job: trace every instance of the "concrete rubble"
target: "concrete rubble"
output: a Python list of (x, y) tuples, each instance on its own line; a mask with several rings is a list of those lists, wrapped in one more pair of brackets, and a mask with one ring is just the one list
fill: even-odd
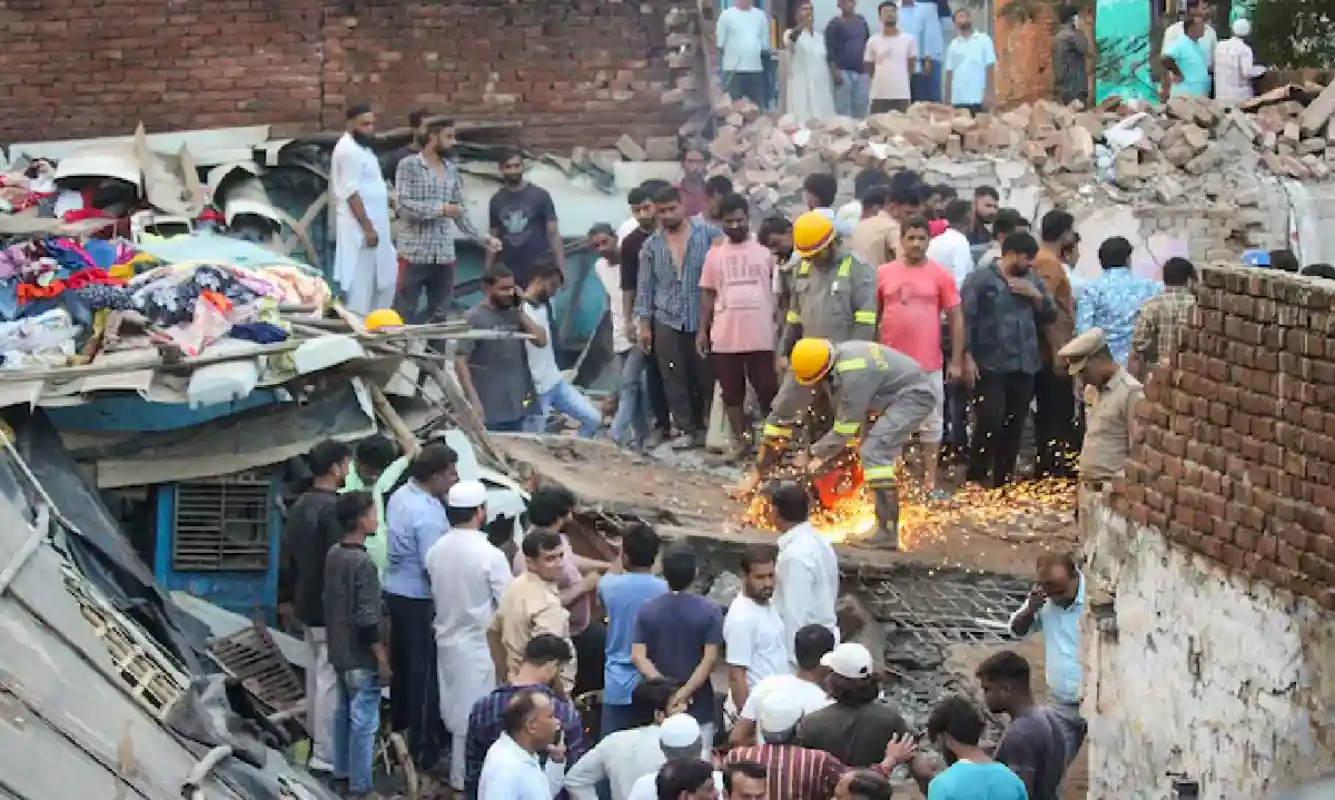
[[(1335, 87), (1310, 84), (1285, 86), (1233, 108), (1208, 99), (1176, 97), (1159, 106), (1123, 102), (1115, 96), (1092, 110), (1045, 101), (975, 117), (945, 105), (918, 102), (905, 113), (893, 112), (858, 120), (837, 117), (819, 120), (802, 129), (791, 117), (763, 114), (752, 102), (720, 96), (711, 109), (699, 111), (680, 131), (683, 140), (711, 154), (710, 173), (728, 175), (762, 212), (789, 212), (801, 206), (801, 182), (808, 173), (833, 169), (841, 181), (841, 197), (851, 196), (852, 178), (860, 168), (877, 164), (890, 171), (908, 168), (928, 172), (964, 161), (1026, 161), (1038, 176), (1048, 197), (1058, 205), (1103, 192), (1117, 202), (1175, 204), (1207, 198), (1233, 206), (1248, 207), (1250, 187), (1258, 170), (1294, 180), (1325, 181), (1335, 167)], [(633, 159), (639, 147), (621, 147), (622, 154)]]

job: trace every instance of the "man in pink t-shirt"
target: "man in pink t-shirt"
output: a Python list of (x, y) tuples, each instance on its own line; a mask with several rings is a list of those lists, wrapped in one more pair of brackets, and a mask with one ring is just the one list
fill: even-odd
[(775, 368), (775, 296), (773, 290), (774, 259), (769, 250), (750, 237), (747, 200), (733, 192), (719, 201), (719, 223), (728, 240), (710, 249), (705, 259), (700, 280), (701, 304), (697, 347), (702, 357), (708, 357), (719, 386), (723, 406), (733, 434), (737, 456), (749, 453), (748, 433), (749, 427), (743, 407), (749, 382), (764, 415), (768, 414), (779, 385)]
[(954, 381), (962, 378), (964, 335), (959, 293), (951, 273), (943, 266), (926, 258), (926, 249), (930, 238), (928, 220), (913, 216), (903, 226), (900, 247), (901, 258), (879, 267), (877, 279), (878, 314), (880, 321), (879, 342), (912, 357), (929, 376), (938, 401), (935, 410), (925, 420), (919, 436), (924, 448), (925, 480), (932, 499), (943, 499), (947, 493), (937, 487), (937, 464), (943, 427), (944, 387), (941, 319), (944, 314), (950, 327), (951, 355), (949, 379)]

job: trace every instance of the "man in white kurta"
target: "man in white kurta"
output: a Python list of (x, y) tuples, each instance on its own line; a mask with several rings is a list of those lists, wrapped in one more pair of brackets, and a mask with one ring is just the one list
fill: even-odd
[(426, 566), (434, 601), (434, 621), (441, 716), (452, 737), (449, 783), (459, 793), (465, 786), (465, 747), (469, 715), (475, 702), (496, 687), (496, 676), (486, 634), (487, 627), (512, 576), (505, 555), (489, 542), (481, 527), (486, 521), (486, 488), (477, 481), (464, 481), (451, 488), (447, 497), (447, 510), (452, 528), (427, 551)]
[(363, 315), (392, 305), (397, 279), (397, 260), (391, 233), (388, 190), (383, 178), (380, 165), (371, 148), (375, 132), (375, 116), (365, 104), (349, 108), (347, 114), (347, 131), (336, 144), (332, 156), (330, 184), (336, 216), (334, 277), (345, 294), (348, 308)]

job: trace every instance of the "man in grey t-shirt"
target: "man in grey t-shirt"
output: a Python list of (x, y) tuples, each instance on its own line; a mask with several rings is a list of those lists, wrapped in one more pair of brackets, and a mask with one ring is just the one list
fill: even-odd
[[(520, 432), (524, 418), (535, 411), (535, 395), (523, 337), (492, 339), (459, 339), (455, 360), (456, 374), (466, 396), (489, 430), (500, 432)], [(546, 331), (529, 319), (522, 309), (521, 300), (512, 271), (502, 264), (492, 264), (483, 274), (484, 300), (465, 313), (465, 320), (476, 329), (522, 332), (532, 337), (532, 343), (539, 348), (548, 346)]]

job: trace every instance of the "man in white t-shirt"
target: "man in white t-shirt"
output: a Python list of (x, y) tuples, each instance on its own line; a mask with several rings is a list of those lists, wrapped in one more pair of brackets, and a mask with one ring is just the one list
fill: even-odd
[(932, 239), (927, 248), (926, 258), (943, 266), (950, 272), (955, 281), (957, 290), (963, 285), (964, 281), (975, 266), (970, 243), (966, 232), (971, 222), (972, 207), (969, 201), (956, 199), (947, 204), (943, 214), (949, 226), (946, 230)]
[(910, 77), (913, 73), (913, 67), (919, 56), (917, 44), (913, 36), (900, 30), (898, 26), (899, 8), (892, 2), (882, 2), (878, 8), (883, 30), (870, 37), (866, 45), (864, 59), (871, 77), (870, 90), (870, 112), (874, 114), (907, 110), (911, 99)]
[(728, 671), (728, 684), (734, 708), (743, 708), (751, 689), (762, 680), (771, 676), (788, 673), (788, 645), (783, 620), (773, 602), (776, 570), (776, 557), (772, 551), (752, 549), (742, 555), (743, 584), (742, 591), (731, 604), (724, 622), (723, 633)]
[(528, 363), (537, 399), (536, 407), (524, 421), (524, 431), (531, 433), (544, 433), (547, 420), (553, 410), (569, 415), (580, 422), (579, 435), (585, 438), (592, 438), (601, 426), (602, 416), (587, 398), (567, 381), (557, 366), (553, 339), (550, 301), (563, 286), (564, 276), (557, 266), (549, 261), (536, 264), (524, 297), (525, 303), (524, 310), (529, 319), (547, 334), (546, 346), (539, 347), (529, 340), (525, 344)]
[(821, 659), (835, 648), (836, 636), (823, 625), (813, 624), (804, 627), (798, 631), (793, 642), (797, 660), (797, 674), (783, 674), (770, 676), (757, 683), (744, 704), (730, 733), (730, 745), (735, 748), (763, 744), (757, 725), (760, 707), (766, 697), (772, 694), (786, 695), (792, 697), (805, 716), (824, 708), (833, 702), (821, 685), (827, 670), (821, 664)]

